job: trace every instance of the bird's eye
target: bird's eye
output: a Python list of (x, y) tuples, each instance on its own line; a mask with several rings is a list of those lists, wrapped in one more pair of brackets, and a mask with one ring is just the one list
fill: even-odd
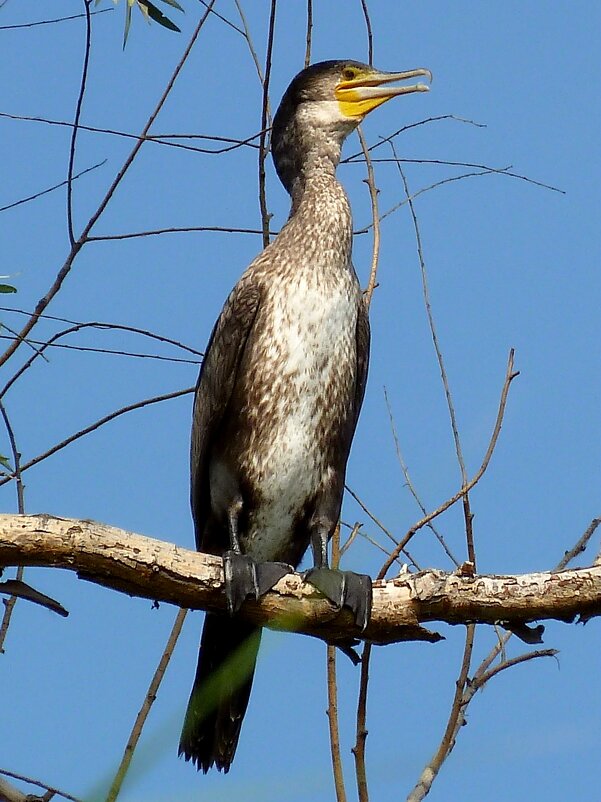
[(357, 71), (352, 68), (348, 67), (343, 69), (342, 73), (342, 77), (346, 80), (351, 80), (355, 78), (357, 74)]

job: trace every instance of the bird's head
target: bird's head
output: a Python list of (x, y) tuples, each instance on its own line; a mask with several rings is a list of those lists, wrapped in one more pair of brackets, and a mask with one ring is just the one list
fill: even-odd
[(423, 83), (397, 85), (399, 81), (422, 77), (432, 80), (430, 71), (422, 68), (401, 72), (381, 72), (369, 65), (351, 60), (334, 60), (316, 63), (301, 71), (292, 81), (285, 92), (274, 119), (272, 134), (272, 149), (277, 172), (286, 187), (290, 189), (290, 175), (298, 172), (302, 160), (312, 146), (328, 141), (339, 149), (343, 141), (356, 126), (373, 110), (392, 98), (400, 95), (428, 91), (429, 87)]

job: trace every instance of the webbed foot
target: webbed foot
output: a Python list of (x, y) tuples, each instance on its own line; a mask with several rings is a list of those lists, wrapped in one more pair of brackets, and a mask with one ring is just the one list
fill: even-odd
[(372, 582), (370, 576), (348, 571), (321, 567), (308, 570), (305, 574), (304, 579), (315, 587), (338, 608), (347, 607), (353, 612), (355, 622), (361, 631), (365, 630), (370, 618), (372, 603)]
[(228, 610), (231, 616), (238, 611), (246, 599), (250, 597), (257, 599), (273, 588), (282, 577), (293, 571), (292, 567), (284, 563), (276, 562), (269, 562), (257, 563), (249, 556), (230, 550), (223, 554), (223, 560), (225, 580), (225, 591)]

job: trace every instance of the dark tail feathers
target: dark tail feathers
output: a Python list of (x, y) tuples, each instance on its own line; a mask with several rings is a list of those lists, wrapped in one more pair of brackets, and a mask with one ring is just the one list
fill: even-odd
[(224, 615), (207, 613), (202, 634), (196, 675), (185, 718), (179, 746), (179, 755), (192, 762), (205, 773), (214, 765), (221, 771), (228, 772), (235, 754), (241, 727), (249, 699), (261, 636), (261, 630), (246, 622)]

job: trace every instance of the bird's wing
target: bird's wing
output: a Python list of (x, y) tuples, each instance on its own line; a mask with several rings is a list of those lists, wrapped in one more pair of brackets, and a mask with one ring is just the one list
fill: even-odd
[(209, 466), (211, 445), (222, 420), (234, 387), (241, 358), (256, 317), (260, 302), (260, 286), (250, 279), (243, 279), (235, 286), (227, 300), (212, 332), (200, 372), (195, 393), (191, 442), (191, 498), (192, 514), (195, 524), (197, 549), (202, 550), (202, 535), (210, 510), (209, 481)]
[(368, 370), (370, 350), (370, 327), (367, 306), (361, 301), (357, 318), (356, 337), (357, 369), (357, 374), (354, 404), (354, 418), (353, 433), (357, 423), (365, 392)]

